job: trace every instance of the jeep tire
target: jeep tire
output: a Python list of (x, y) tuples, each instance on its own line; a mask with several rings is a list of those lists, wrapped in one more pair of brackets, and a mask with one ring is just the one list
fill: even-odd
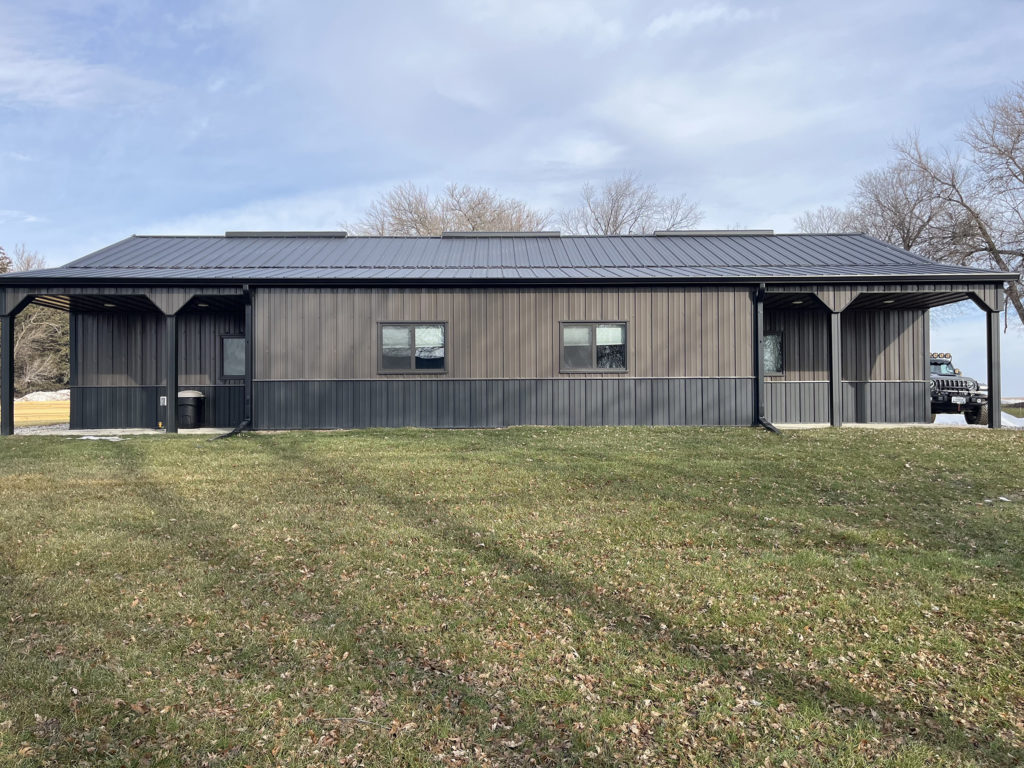
[(964, 410), (964, 417), (966, 422), (973, 425), (980, 424), (987, 424), (989, 419), (989, 406), (985, 404), (976, 409)]

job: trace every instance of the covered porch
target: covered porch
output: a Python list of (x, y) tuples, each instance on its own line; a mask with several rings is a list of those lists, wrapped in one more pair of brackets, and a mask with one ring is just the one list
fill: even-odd
[(989, 388), (989, 428), (1001, 427), (999, 328), (1004, 296), (1001, 283), (955, 283), (763, 285), (756, 294), (757, 417), (770, 422), (841, 425), (845, 423), (921, 423), (930, 422), (930, 327), (928, 309), (969, 300), (985, 313), (986, 374)]
[[(251, 416), (251, 361), (252, 317), (250, 295), (245, 286), (198, 286), (158, 287), (123, 285), (21, 285), (0, 289), (0, 436), (14, 432), (14, 325), (19, 312), (32, 303), (69, 312), (71, 426), (156, 427), (170, 433), (178, 431), (178, 392), (183, 387), (202, 391), (207, 401), (208, 426), (232, 426)], [(244, 342), (244, 373), (231, 379), (222, 375), (218, 338), (232, 337)], [(104, 349), (82, 341), (99, 336), (110, 342)]]

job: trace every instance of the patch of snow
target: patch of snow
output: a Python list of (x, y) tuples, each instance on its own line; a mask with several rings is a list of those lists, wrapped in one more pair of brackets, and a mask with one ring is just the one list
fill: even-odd
[(102, 440), (114, 442), (122, 441), (124, 438), (116, 435), (104, 436), (87, 435), (76, 438), (82, 440), (92, 440), (97, 441)]
[[(934, 424), (943, 426), (960, 427), (987, 428), (987, 425), (968, 425), (965, 420), (962, 414), (937, 414), (935, 420)], [(1012, 429), (1024, 429), (1024, 418), (1016, 417), (1004, 411), (1002, 414), (1002, 427)]]
[(1003, 411), (1002, 416), (1002, 422), (1003, 426), (1017, 428), (1019, 429), (1024, 428), (1024, 418), (1016, 417)]
[(66, 401), (70, 400), (70, 389), (61, 389), (63, 390), (33, 392), (16, 399), (16, 402), (45, 402)]

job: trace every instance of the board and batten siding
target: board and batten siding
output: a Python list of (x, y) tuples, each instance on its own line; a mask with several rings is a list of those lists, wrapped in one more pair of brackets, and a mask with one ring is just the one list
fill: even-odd
[(438, 374), (379, 374), (377, 364), (377, 324), (383, 322), (447, 322), (447, 379), (532, 379), (593, 378), (594, 373), (562, 373), (559, 369), (559, 323), (566, 321), (627, 322), (627, 371), (600, 374), (600, 378), (752, 377), (752, 301), (748, 288), (471, 288), (279, 288), (254, 290), (254, 379), (267, 381), (436, 379)]

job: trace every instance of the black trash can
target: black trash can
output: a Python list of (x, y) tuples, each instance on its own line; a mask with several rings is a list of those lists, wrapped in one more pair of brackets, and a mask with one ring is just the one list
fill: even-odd
[(195, 390), (178, 391), (178, 427), (184, 429), (190, 429), (199, 427), (201, 423), (203, 403), (205, 396), (202, 392)]

